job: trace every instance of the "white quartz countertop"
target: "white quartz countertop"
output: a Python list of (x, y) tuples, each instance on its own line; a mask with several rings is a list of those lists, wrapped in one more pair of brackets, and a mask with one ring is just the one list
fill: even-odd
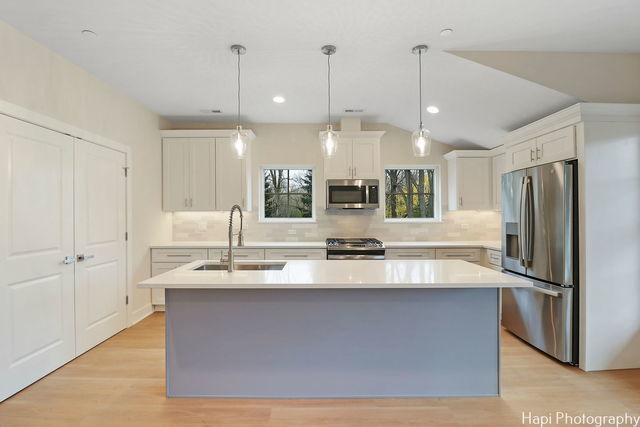
[[(437, 242), (433, 241), (384, 241), (385, 247), (389, 249), (400, 248), (468, 248), (472, 247), (479, 248), (485, 248), (497, 250), (501, 250), (501, 243), (498, 241), (441, 241)], [(322, 241), (298, 242), (272, 241), (268, 242), (250, 241), (246, 241), (244, 247), (249, 248), (326, 248), (326, 243)], [(228, 242), (222, 241), (173, 241), (154, 244), (150, 248), (223, 248), (228, 247)]]
[[(250, 271), (242, 270), (231, 273), (224, 271), (194, 271), (193, 269), (208, 261), (201, 260), (190, 263), (141, 282), (138, 287), (147, 288), (192, 289), (204, 288), (211, 289), (319, 289), (342, 288), (346, 289), (403, 288), (491, 288), (528, 287), (533, 286), (530, 282), (461, 260), (303, 260), (287, 261), (283, 270)], [(236, 264), (265, 263), (269, 265), (280, 261), (247, 261)]]

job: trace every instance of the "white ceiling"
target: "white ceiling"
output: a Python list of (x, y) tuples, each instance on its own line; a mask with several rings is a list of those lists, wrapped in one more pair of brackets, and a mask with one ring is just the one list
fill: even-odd
[[(344, 108), (364, 108), (363, 120), (386, 122), (411, 131), (417, 124), (417, 58), (409, 52), (413, 45), (426, 42), (431, 48), (425, 58), (424, 105), (436, 104), (442, 112), (434, 116), (425, 113), (425, 122), (435, 138), (457, 146), (498, 146), (501, 134), (578, 101), (573, 97), (444, 52), (448, 50), (500, 49), (509, 50), (637, 52), (640, 48), (640, 1), (636, 0), (359, 0), (224, 0), (19, 0), (0, 0), (0, 18), (132, 97), (162, 116), (174, 120), (231, 121), (236, 107), (235, 58), (228, 49), (233, 42), (245, 45), (249, 52), (243, 57), (243, 120), (250, 122), (321, 122), (326, 120), (326, 60), (319, 47), (330, 42), (339, 49), (332, 58), (333, 78), (333, 110), (335, 117), (345, 116)], [(456, 31), (448, 39), (438, 36), (441, 29), (450, 27)], [(79, 35), (84, 28), (93, 29), (99, 36), (90, 38)], [(223, 114), (214, 116), (201, 113), (202, 109), (221, 109)], [(285, 104), (274, 104), (271, 100), (275, 94), (286, 97)]]

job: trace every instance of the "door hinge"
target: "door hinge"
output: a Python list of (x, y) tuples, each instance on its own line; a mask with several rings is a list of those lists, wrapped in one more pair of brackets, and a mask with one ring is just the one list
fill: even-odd
[(123, 167), (124, 172), (124, 176), (127, 177), (128, 177), (128, 171), (129, 167)]
[(128, 294), (125, 298), (125, 302), (127, 306), (129, 303), (129, 297)]
[(128, 241), (128, 232), (125, 232), (125, 241)]

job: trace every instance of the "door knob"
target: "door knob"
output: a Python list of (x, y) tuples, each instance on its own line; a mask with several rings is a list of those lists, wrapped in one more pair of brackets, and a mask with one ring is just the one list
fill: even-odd
[(78, 254), (76, 257), (77, 261), (80, 262), (94, 258), (94, 255), (90, 255)]
[(63, 261), (63, 264), (70, 264), (74, 263), (75, 260), (73, 256), (66, 256)]

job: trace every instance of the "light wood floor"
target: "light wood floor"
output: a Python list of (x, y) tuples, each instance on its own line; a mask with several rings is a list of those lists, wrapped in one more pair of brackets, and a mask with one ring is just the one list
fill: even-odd
[(640, 416), (640, 370), (585, 373), (577, 369), (560, 364), (534, 350), (506, 332), (503, 336), (503, 396), (499, 398), (427, 399), (319, 399), (297, 400), (191, 399), (166, 399), (164, 395), (164, 316), (158, 312), (131, 328), (124, 331), (0, 404), (0, 426), (170, 426), (253, 425), (286, 426), (322, 425), (335, 426), (463, 425), (512, 426), (522, 425), (522, 411), (543, 415), (557, 411), (565, 411), (572, 414), (613, 415), (628, 413)]

